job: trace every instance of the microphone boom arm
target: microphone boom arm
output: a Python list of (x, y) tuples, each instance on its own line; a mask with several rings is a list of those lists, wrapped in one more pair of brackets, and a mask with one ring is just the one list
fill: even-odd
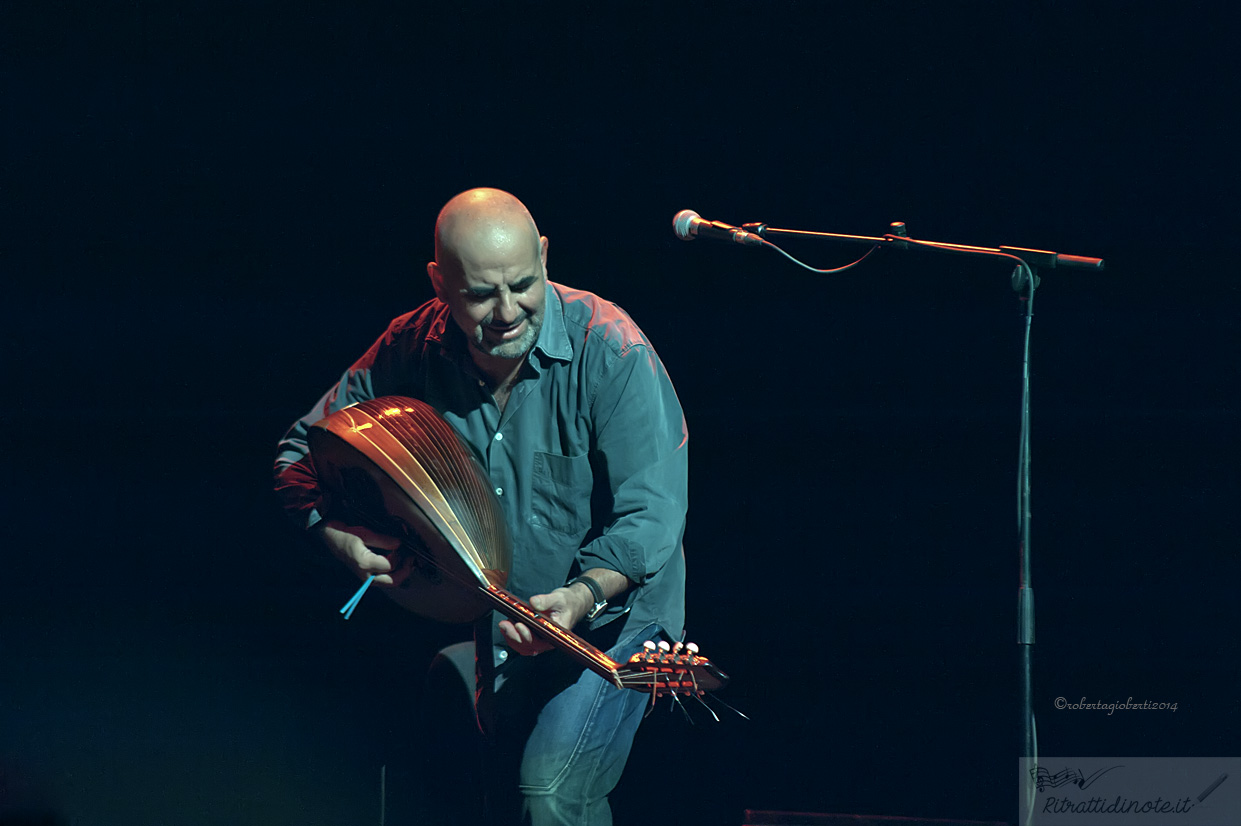
[(1057, 268), (1078, 269), (1101, 271), (1105, 265), (1103, 259), (1083, 256), (1062, 254), (1050, 251), (1018, 247), (1004, 246), (994, 248), (908, 238), (905, 234), (905, 224), (901, 222), (892, 222), (893, 233), (878, 237), (818, 232), (771, 227), (763, 223), (745, 223), (739, 228), (764, 239), (779, 238), (801, 238), (815, 240), (855, 243), (906, 250), (913, 246), (927, 247), (950, 252), (1008, 255), (1023, 259), (1029, 266), (1045, 270)]

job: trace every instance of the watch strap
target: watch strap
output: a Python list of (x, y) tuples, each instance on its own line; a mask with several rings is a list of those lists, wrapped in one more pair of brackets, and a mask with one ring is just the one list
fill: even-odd
[(593, 606), (586, 616), (586, 620), (594, 620), (607, 608), (608, 604), (602, 588), (596, 580), (589, 576), (581, 575), (570, 580), (565, 587), (569, 587), (576, 583), (584, 584), (592, 594)]

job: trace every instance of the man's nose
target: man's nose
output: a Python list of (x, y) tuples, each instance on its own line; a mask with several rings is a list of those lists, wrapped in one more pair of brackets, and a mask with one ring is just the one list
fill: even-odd
[(515, 322), (520, 315), (521, 311), (512, 293), (507, 290), (498, 296), (496, 306), (494, 313), (494, 322), (504, 325), (510, 325)]

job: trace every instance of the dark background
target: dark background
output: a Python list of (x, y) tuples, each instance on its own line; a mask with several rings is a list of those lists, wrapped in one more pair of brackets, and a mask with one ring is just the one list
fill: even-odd
[[(775, 3), (341, 5), (199, 2), (7, 3), (0, 10), (3, 139), (0, 232), (8, 391), (3, 419), (5, 560), (0, 608), (0, 789), (6, 809), (45, 806), (73, 824), (376, 824), (380, 766), (395, 765), (430, 654), (462, 635), (368, 597), (348, 624), (336, 612), (355, 584), (284, 525), (268, 486), (274, 442), (395, 316), (431, 296), (423, 272), (439, 205), (469, 186), (501, 186), (525, 200), (549, 239), (552, 278), (616, 299), (650, 335), (676, 382), (692, 432), (689, 633), (735, 680), (722, 697), (753, 719), (695, 711), (695, 726), (661, 706), (642, 731), (615, 804), (618, 822), (740, 823), (745, 807), (1012, 821), (1016, 802), (1016, 468), (1023, 310), (1002, 263), (890, 250), (845, 275), (813, 276), (770, 251), (676, 241), (669, 219), (687, 206), (712, 219), (871, 235), (902, 219), (914, 238), (1042, 248), (1107, 259), (1106, 273), (1045, 272), (1033, 323), (1033, 554), (1039, 613), (1035, 699), (1043, 755), (1237, 756), (1237, 284), (1230, 248), (1236, 222), (1234, 27), (1225, 3)], [(1056, 711), (1054, 698), (1177, 702), (1177, 711)], [(818, 266), (845, 264), (858, 248), (789, 245)]]

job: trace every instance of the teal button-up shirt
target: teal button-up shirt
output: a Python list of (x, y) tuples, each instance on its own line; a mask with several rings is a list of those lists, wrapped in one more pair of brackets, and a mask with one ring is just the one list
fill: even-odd
[(502, 413), (471, 359), (465, 338), (442, 303), (435, 299), (396, 320), (307, 415), (295, 423), (280, 443), (275, 484), (285, 508), (305, 528), (319, 522), (319, 492), (306, 444), (307, 427), (327, 414), (364, 399), (397, 394), (421, 399), (435, 408), (476, 452), (498, 495), (513, 535), (513, 558), (507, 589), (522, 599), (557, 588), (579, 571), (600, 567), (619, 571), (638, 586), (593, 623), (594, 628), (625, 615), (625, 631), (656, 623), (677, 637), (684, 622), (684, 562), (682, 544), (687, 506), (687, 430), (680, 405), (664, 366), (640, 329), (619, 307), (590, 293), (547, 282), (544, 326)]

